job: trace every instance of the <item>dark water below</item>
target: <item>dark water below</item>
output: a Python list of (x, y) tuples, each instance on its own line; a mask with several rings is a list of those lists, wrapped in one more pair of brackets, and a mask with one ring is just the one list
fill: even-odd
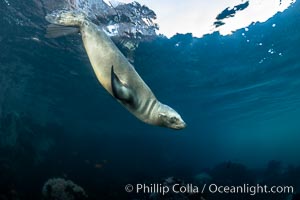
[[(170, 39), (159, 37), (153, 41), (143, 42), (134, 53), (134, 64), (138, 72), (160, 100), (170, 105), (180, 112), (189, 126), (183, 131), (175, 131), (147, 125), (137, 120), (123, 108), (98, 84), (82, 45), (80, 37), (74, 36), (56, 39), (46, 39), (44, 36), (47, 23), (44, 19), (45, 14), (53, 9), (52, 1), (15, 1), (11, 2), (1, 1), (0, 6), (0, 151), (0, 199), (41, 199), (42, 184), (50, 178), (59, 177), (72, 180), (85, 189), (90, 199), (148, 199), (148, 196), (132, 196), (125, 193), (123, 188), (127, 183), (162, 182), (165, 178), (173, 176), (190, 183), (198, 173), (206, 172), (216, 181), (226, 180), (233, 184), (244, 182), (255, 183), (259, 179), (271, 184), (292, 184), (299, 189), (300, 167), (299, 147), (300, 139), (300, 71), (299, 56), (300, 50), (299, 1), (283, 13), (279, 13), (266, 22), (251, 25), (248, 31), (240, 30), (229, 36), (221, 36), (217, 33), (194, 39), (190, 34), (174, 36)], [(208, 194), (205, 199), (233, 199), (226, 196), (212, 196)], [(255, 199), (276, 199), (269, 196), (262, 196)], [(287, 199), (289, 195), (283, 195), (275, 198)], [(176, 199), (185, 199), (177, 195)]]

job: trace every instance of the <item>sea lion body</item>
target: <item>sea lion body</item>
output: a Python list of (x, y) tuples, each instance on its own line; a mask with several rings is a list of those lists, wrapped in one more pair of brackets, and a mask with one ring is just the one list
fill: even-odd
[(151, 90), (138, 74), (133, 67), (112, 41), (101, 28), (90, 21), (82, 13), (71, 11), (66, 11), (62, 10), (46, 16), (47, 21), (53, 24), (67, 26), (78, 27), (81, 34), (84, 46), (94, 71), (101, 85), (127, 109), (139, 119), (146, 123), (154, 125), (163, 126), (175, 129), (181, 129), (185, 127), (185, 123), (177, 112), (168, 106), (159, 102)]
[(118, 101), (124, 106), (133, 114), (138, 118), (144, 122), (152, 124), (157, 125), (159, 120), (154, 116), (158, 115), (152, 115), (152, 111), (156, 110), (157, 112), (159, 103), (154, 95), (151, 90), (120, 51), (106, 34), (103, 30), (99, 29), (95, 24), (91, 23), (85, 23), (80, 29), (82, 37), (83, 42), (93, 69), (99, 81), (102, 85), (110, 94), (114, 96), (113, 94), (111, 80), (111, 68), (113, 65), (115, 73), (122, 83), (129, 86), (136, 96), (136, 105), (128, 105), (119, 100)]

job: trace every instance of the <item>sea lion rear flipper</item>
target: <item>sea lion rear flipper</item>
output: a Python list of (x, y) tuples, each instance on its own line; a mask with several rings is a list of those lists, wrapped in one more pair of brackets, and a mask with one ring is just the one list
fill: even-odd
[(133, 101), (134, 97), (131, 90), (126, 85), (122, 83), (116, 74), (115, 74), (113, 66), (112, 65), (111, 72), (111, 84), (112, 90), (114, 97), (123, 102), (129, 104), (133, 104)]
[(45, 36), (47, 38), (55, 38), (72, 34), (77, 33), (79, 33), (79, 28), (75, 27), (57, 25), (53, 24), (49, 24), (47, 27), (47, 32)]

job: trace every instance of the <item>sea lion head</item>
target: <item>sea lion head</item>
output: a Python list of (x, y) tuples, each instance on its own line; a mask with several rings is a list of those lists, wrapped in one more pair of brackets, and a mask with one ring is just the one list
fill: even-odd
[(161, 104), (161, 108), (159, 114), (158, 114), (161, 126), (167, 127), (169, 128), (178, 130), (183, 129), (186, 127), (186, 124), (181, 117), (175, 110), (168, 106), (163, 104)]

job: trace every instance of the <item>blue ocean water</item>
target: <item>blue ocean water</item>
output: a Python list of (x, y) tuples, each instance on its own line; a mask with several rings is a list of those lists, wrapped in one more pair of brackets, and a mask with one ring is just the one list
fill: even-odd
[[(47, 23), (43, 17), (54, 8), (48, 5), (59, 7), (59, 1), (5, 1), (0, 2), (0, 147), (0, 199), (42, 199), (42, 186), (48, 179), (59, 177), (73, 181), (85, 189), (89, 199), (151, 199), (150, 195), (141, 195), (127, 194), (124, 190), (124, 186), (129, 183), (162, 183), (167, 177), (175, 177), (186, 182), (193, 182), (199, 173), (207, 173), (214, 181), (233, 184), (246, 183), (256, 183), (262, 179), (264, 183), (290, 185), (300, 188), (299, 126), (300, 108), (300, 66), (298, 60), (300, 37), (299, 18), (299, 2), (294, 3), (287, 11), (277, 14), (266, 22), (253, 24), (230, 35), (225, 36), (215, 33), (197, 39), (190, 34), (178, 34), (169, 39), (161, 36), (149, 41), (143, 41), (133, 53), (134, 65), (137, 71), (159, 99), (176, 109), (188, 124), (186, 129), (178, 131), (148, 125), (139, 121), (120, 105), (99, 85), (93, 72), (79, 36), (75, 35), (56, 39), (48, 39), (44, 37)], [(177, 196), (171, 198), (178, 199), (230, 199), (234, 197), (223, 195), (199, 194), (195, 197)], [(260, 196), (255, 199), (275, 199), (273, 196)], [(275, 198), (282, 199), (294, 198), (286, 194)], [(237, 195), (233, 198), (246, 199)]]

